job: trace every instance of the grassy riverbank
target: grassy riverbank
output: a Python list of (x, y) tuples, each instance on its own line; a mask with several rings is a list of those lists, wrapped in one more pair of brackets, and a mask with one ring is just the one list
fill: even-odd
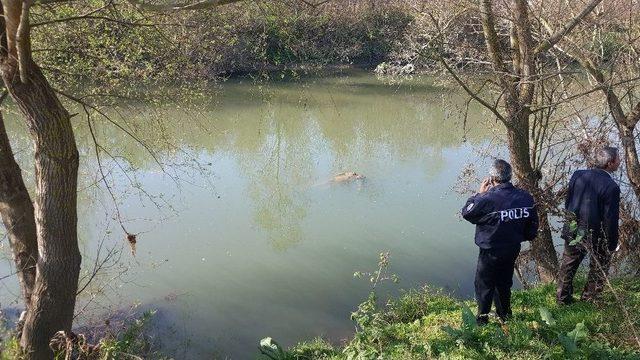
[[(515, 292), (513, 298), (514, 319), (503, 325), (495, 319), (486, 327), (476, 327), (473, 313), (475, 309), (473, 301), (461, 302), (441, 292), (425, 289), (411, 291), (383, 306), (374, 306), (374, 300), (370, 299), (362, 304), (352, 317), (360, 329), (353, 338), (338, 348), (320, 339), (300, 344), (287, 351), (278, 351), (276, 345), (263, 341), (264, 359), (640, 359), (640, 349), (630, 323), (637, 329), (640, 325), (640, 281), (636, 279), (614, 281), (613, 290), (607, 290), (601, 304), (578, 303), (560, 308), (555, 304), (553, 284), (528, 290)], [(626, 309), (627, 317), (621, 307), (621, 302)]]
[[(602, 359), (640, 359), (640, 348), (634, 333), (640, 325), (640, 279), (619, 279), (613, 282), (613, 288), (606, 291), (601, 302), (597, 304), (578, 302), (569, 306), (560, 307), (555, 304), (553, 284), (513, 293), (514, 319), (503, 325), (495, 317), (487, 327), (475, 326), (475, 304), (469, 300), (462, 302), (442, 292), (427, 288), (412, 290), (380, 306), (373, 295), (359, 306), (351, 317), (359, 330), (348, 340), (338, 347), (320, 338), (299, 344), (285, 351), (276, 342), (267, 338), (261, 342), (263, 354), (257, 357), (262, 360), (361, 359)], [(140, 319), (133, 321), (119, 332), (104, 339), (89, 354), (85, 353), (78, 359), (95, 359), (114, 360), (133, 355), (146, 359), (168, 359), (152, 349), (143, 330), (152, 313), (145, 313)], [(5, 336), (0, 352), (0, 360), (19, 359), (17, 340)], [(83, 351), (76, 347), (73, 355), (80, 355)]]

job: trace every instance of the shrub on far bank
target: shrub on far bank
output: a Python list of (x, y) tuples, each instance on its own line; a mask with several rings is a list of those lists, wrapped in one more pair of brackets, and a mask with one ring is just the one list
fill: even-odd
[(148, 14), (142, 14), (131, 5), (121, 4), (118, 12), (105, 14), (117, 21), (109, 21), (97, 17), (78, 21), (56, 22), (56, 19), (78, 16), (100, 7), (102, 2), (90, 2), (61, 4), (39, 15), (39, 21), (47, 25), (34, 27), (33, 44), (35, 58), (52, 80), (65, 85), (75, 80), (107, 82), (114, 86), (130, 85), (142, 82), (212, 80), (222, 76), (295, 68), (307, 65), (313, 66), (350, 64), (372, 66), (387, 60), (394, 46), (404, 38), (406, 29), (413, 19), (412, 10), (406, 2), (397, 0), (381, 2), (357, 1), (327, 3), (319, 7), (313, 7), (298, 1), (243, 2), (209, 10)]

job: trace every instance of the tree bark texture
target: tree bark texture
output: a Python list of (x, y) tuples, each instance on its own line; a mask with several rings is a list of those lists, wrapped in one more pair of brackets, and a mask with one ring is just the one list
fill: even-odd
[[(640, 162), (637, 151), (636, 140), (634, 133), (637, 124), (640, 119), (640, 102), (638, 102), (634, 108), (625, 115), (620, 99), (611, 87), (603, 87), (603, 91), (610, 111), (618, 129), (623, 148), (627, 175), (632, 188), (638, 200), (640, 200)], [(590, 72), (599, 83), (603, 85), (605, 84), (604, 74), (594, 67), (590, 67)]]
[(548, 219), (548, 212), (538, 184), (538, 179), (532, 165), (529, 135), (531, 114), (530, 109), (535, 91), (535, 83), (532, 78), (536, 75), (536, 60), (527, 4), (522, 0), (514, 0), (514, 27), (511, 34), (511, 52), (516, 55), (512, 62), (513, 68), (509, 69), (504, 61), (503, 50), (495, 26), (495, 17), (492, 0), (480, 0), (480, 7), (483, 30), (488, 54), (496, 71), (500, 86), (505, 94), (505, 124), (508, 135), (508, 146), (515, 177), (520, 186), (532, 194), (537, 204), (540, 220), (540, 229), (538, 237), (532, 243), (531, 247), (540, 280), (544, 282), (554, 281), (558, 271), (558, 261), (553, 242), (552, 234)]
[(640, 162), (638, 155), (634, 133), (635, 126), (618, 125), (620, 136), (623, 147), (625, 159), (626, 171), (632, 188), (638, 200), (640, 200)]
[(49, 359), (53, 357), (49, 345), (50, 338), (58, 331), (71, 331), (81, 259), (77, 239), (77, 192), (78, 154), (69, 115), (58, 99), (55, 93), (36, 64), (29, 60), (27, 70), (28, 82), (24, 83), (20, 80), (18, 62), (13, 58), (7, 57), (0, 65), (3, 80), (12, 97), (24, 115), (31, 135), (35, 152), (35, 217), (37, 236), (38, 254), (35, 283), (22, 334), (21, 344), (28, 359)]
[(538, 185), (538, 178), (531, 164), (529, 141), (529, 119), (530, 115), (528, 109), (514, 109), (508, 118), (509, 122), (512, 126), (508, 130), (508, 146), (514, 175), (520, 187), (528, 191), (533, 195), (537, 208), (539, 216), (539, 231), (538, 236), (535, 240), (531, 242), (531, 249), (539, 277), (541, 282), (549, 282), (554, 281), (558, 273), (559, 268), (557, 254), (554, 247), (552, 233), (548, 219), (548, 211), (541, 190)]
[(34, 208), (22, 177), (21, 170), (14, 157), (1, 113), (0, 116), (0, 214), (9, 240), (25, 306), (30, 303), (31, 295), (34, 287), (36, 274), (36, 262), (38, 255), (36, 228), (34, 216)]
[(29, 12), (30, 0), (1, 0), (3, 16), (0, 20), (0, 29), (5, 31), (0, 41), (0, 72), (6, 88), (25, 118), (32, 140), (35, 156), (35, 186), (34, 209), (38, 254), (36, 265), (35, 283), (27, 309), (21, 340), (21, 346), (26, 358), (32, 360), (44, 360), (54, 358), (49, 343), (54, 334), (59, 331), (71, 333), (81, 260), (77, 238), (77, 196), (78, 154), (69, 114), (59, 100), (38, 66), (31, 59), (29, 23)]

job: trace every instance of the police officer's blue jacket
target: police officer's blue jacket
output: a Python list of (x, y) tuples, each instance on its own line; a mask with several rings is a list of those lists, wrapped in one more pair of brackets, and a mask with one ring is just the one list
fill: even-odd
[[(618, 229), (620, 198), (620, 188), (607, 171), (600, 169), (589, 169), (587, 170), (578, 170), (573, 174), (569, 184), (565, 205), (565, 209), (575, 215), (578, 227), (587, 230), (597, 239), (604, 238), (610, 250), (614, 250), (618, 242)], [(567, 238), (567, 225), (563, 231), (563, 238)]]
[(500, 184), (481, 194), (477, 194), (469, 198), (462, 210), (462, 216), (468, 221), (476, 225), (475, 242), (481, 249), (501, 248), (518, 245), (522, 242), (533, 240), (536, 236), (538, 228), (538, 217), (533, 198), (527, 191), (516, 188), (510, 182)]

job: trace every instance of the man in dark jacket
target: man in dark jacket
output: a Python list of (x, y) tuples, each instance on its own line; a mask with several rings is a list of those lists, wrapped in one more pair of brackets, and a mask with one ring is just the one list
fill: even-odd
[(620, 188), (612, 178), (611, 173), (617, 170), (620, 164), (620, 159), (617, 148), (611, 147), (605, 147), (598, 150), (595, 157), (596, 167), (592, 169), (576, 171), (571, 178), (565, 203), (565, 208), (570, 218), (565, 223), (562, 233), (562, 238), (566, 241), (560, 270), (557, 294), (557, 300), (559, 304), (568, 304), (574, 301), (573, 296), (573, 280), (579, 266), (586, 255), (590, 252), (590, 266), (586, 285), (581, 296), (581, 300), (590, 301), (595, 300), (602, 290), (605, 277), (608, 271), (612, 251), (616, 250), (618, 243), (618, 230), (620, 195)]
[(510, 302), (515, 262), (520, 252), (521, 242), (533, 240), (536, 236), (538, 228), (538, 217), (533, 198), (528, 192), (514, 187), (510, 181), (512, 176), (511, 164), (499, 159), (494, 161), (489, 177), (483, 181), (477, 194), (469, 198), (462, 210), (462, 216), (468, 221), (476, 225), (475, 240), (476, 245), (480, 247), (475, 282), (475, 293), (478, 306), (477, 322), (482, 325), (487, 323), (493, 300), (496, 307), (496, 312), (499, 318), (504, 321), (511, 316), (511, 309)]

